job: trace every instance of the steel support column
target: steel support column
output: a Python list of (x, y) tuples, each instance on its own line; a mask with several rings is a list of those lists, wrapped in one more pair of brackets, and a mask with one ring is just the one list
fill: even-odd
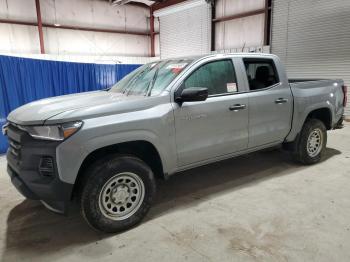
[(37, 21), (39, 36), (40, 46), (41, 54), (45, 54), (44, 40), (43, 37), (42, 22), (40, 6), (40, 0), (35, 0), (36, 8), (37, 17)]
[(269, 34), (268, 25), (269, 8), (269, 5), (268, 0), (265, 0), (264, 17), (264, 45), (267, 45), (268, 43)]
[(151, 50), (150, 55), (151, 57), (155, 57), (155, 38), (154, 23), (154, 19), (153, 8), (154, 7), (150, 6), (150, 36)]
[(214, 20), (216, 17), (216, 0), (212, 0), (212, 13), (211, 30), (211, 51), (215, 51), (215, 45), (216, 37), (215, 39), (216, 35), (215, 37), (216, 32), (215, 28), (216, 26)]

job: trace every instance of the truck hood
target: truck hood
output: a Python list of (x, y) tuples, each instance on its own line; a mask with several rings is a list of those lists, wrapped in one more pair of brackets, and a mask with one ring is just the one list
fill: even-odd
[(128, 96), (118, 93), (103, 91), (92, 91), (94, 92), (89, 92), (55, 97), (44, 99), (29, 103), (18, 108), (10, 113), (8, 117), (8, 121), (21, 125), (41, 125), (45, 123), (54, 123), (65, 122), (71, 120), (75, 120), (82, 119), (115, 113), (139, 110), (150, 105), (147, 103), (138, 103), (142, 100), (149, 100), (143, 96)]

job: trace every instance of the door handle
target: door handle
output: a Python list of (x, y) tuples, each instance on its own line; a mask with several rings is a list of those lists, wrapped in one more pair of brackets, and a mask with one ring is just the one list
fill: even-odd
[(275, 103), (278, 104), (287, 103), (288, 101), (288, 99), (282, 98), (277, 98), (279, 99), (275, 100)]
[(231, 111), (235, 111), (242, 110), (246, 108), (246, 105), (244, 104), (236, 104), (229, 107), (230, 112)]

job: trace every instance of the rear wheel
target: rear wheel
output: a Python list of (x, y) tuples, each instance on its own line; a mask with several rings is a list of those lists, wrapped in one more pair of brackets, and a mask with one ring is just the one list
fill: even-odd
[(327, 132), (325, 125), (320, 120), (316, 119), (310, 119), (306, 121), (298, 138), (295, 142), (293, 155), (296, 160), (304, 164), (313, 164), (319, 162), (326, 147), (327, 139)]
[(82, 191), (81, 196), (81, 211), (88, 224), (94, 228), (106, 232), (117, 232), (128, 229), (141, 221), (148, 211), (155, 196), (156, 188), (153, 172), (142, 160), (132, 156), (115, 156), (105, 160), (99, 161), (88, 171)]

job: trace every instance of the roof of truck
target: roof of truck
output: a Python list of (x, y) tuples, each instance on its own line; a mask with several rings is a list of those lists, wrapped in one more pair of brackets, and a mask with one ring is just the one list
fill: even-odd
[(160, 60), (187, 60), (197, 60), (206, 58), (217, 57), (236, 56), (246, 56), (253, 57), (251, 56), (262, 57), (276, 57), (275, 55), (267, 53), (255, 53), (247, 52), (249, 53), (243, 52), (240, 52), (236, 53), (221, 53), (211, 54), (201, 55), (185, 56), (177, 57), (162, 59)]

